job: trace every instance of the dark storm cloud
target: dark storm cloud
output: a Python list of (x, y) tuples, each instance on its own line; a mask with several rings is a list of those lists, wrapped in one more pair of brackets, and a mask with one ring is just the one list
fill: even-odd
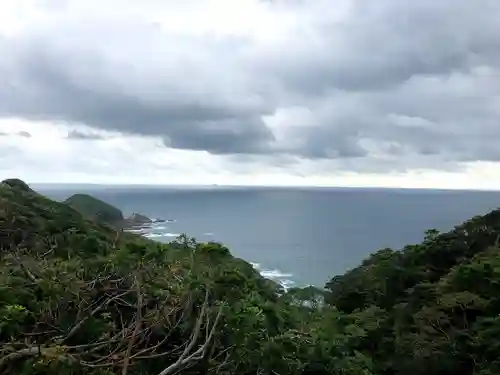
[[(259, 63), (259, 68), (280, 77), (286, 89), (302, 94), (293, 104), (306, 106), (316, 115), (302, 131), (306, 153), (318, 157), (346, 156), (345, 164), (352, 168), (358, 165), (364, 170), (388, 163), (374, 156), (373, 148), (396, 161), (389, 169), (404, 169), (420, 165), (439, 169), (452, 168), (450, 161), (458, 162), (483, 160), (500, 162), (500, 154), (495, 144), (500, 135), (499, 117), (500, 73), (500, 2), (487, 0), (471, 1), (465, 0), (419, 1), (383, 0), (375, 2), (354, 1), (348, 22), (332, 23), (318, 12), (311, 15), (318, 18), (317, 27), (304, 33), (305, 38), (298, 38), (294, 48), (279, 51), (263, 58)], [(400, 119), (422, 119), (421, 123), (410, 124)], [(321, 8), (326, 15), (331, 4), (324, 2)]]
[[(69, 18), (52, 29), (36, 30), (0, 41), (0, 74), (5, 82), (0, 87), (0, 115), (78, 123), (92, 127), (129, 133), (162, 137), (168, 147), (205, 151), (215, 154), (266, 155), (278, 164), (282, 155), (331, 160), (338, 166), (365, 171), (400, 170), (423, 167), (452, 169), (461, 162), (481, 160), (500, 161), (500, 150), (495, 143), (500, 137), (500, 1), (496, 0), (381, 0), (374, 2), (347, 0), (346, 14), (337, 19), (330, 0), (308, 1), (272, 1), (270, 7), (296, 14), (301, 23), (280, 42), (268, 49), (243, 38), (188, 37), (168, 34), (153, 26), (131, 21), (100, 20), (90, 27), (81, 20)], [(291, 115), (280, 122), (286, 136), (280, 138), (265, 119), (290, 106), (306, 108), (311, 114), (303, 118)], [(69, 138), (86, 138), (74, 134)]]
[[(111, 71), (114, 67), (95, 51), (97, 56), (88, 56), (84, 46), (68, 45), (56, 37), (52, 39), (37, 37), (4, 42), (3, 49), (9, 56), (0, 66), (7, 74), (7, 84), (0, 89), (0, 113), (4, 116), (21, 116), (30, 119), (57, 120), (131, 133), (164, 137), (166, 143), (173, 147), (197, 150), (206, 150), (213, 153), (266, 152), (267, 144), (273, 140), (273, 136), (260, 117), (272, 110), (266, 98), (260, 97), (259, 88), (237, 87), (241, 80), (238, 76), (230, 77), (232, 69), (227, 72), (228, 77), (202, 73), (187, 71), (181, 60), (173, 71), (174, 76), (161, 80), (168, 72), (161, 70), (149, 71), (147, 64), (160, 62), (147, 62), (145, 66), (136, 66), (137, 62), (120, 64), (114, 74), (122, 74), (115, 80)], [(179, 59), (192, 59), (187, 52), (180, 50)], [(224, 72), (224, 63), (221, 62), (216, 71), (220, 74)], [(140, 43), (138, 53), (147, 52)], [(204, 46), (193, 45), (189, 48), (198, 49)], [(210, 67), (195, 66), (196, 70)], [(143, 72), (143, 76), (137, 74), (137, 70)]]

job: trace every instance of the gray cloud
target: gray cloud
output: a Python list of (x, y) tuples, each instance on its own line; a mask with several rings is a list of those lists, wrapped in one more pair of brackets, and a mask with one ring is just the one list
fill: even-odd
[[(473, 2), (466, 0), (445, 0), (439, 1), (425, 0), (417, 2), (392, 0), (383, 0), (371, 3), (355, 0), (350, 11), (351, 16), (347, 22), (334, 23), (318, 14), (322, 9), (326, 15), (331, 4), (327, 2), (320, 2), (311, 17), (318, 21), (316, 27), (303, 38), (298, 40), (294, 47), (284, 51), (277, 51), (282, 59), (272, 56), (264, 61), (264, 69), (272, 67), (276, 74), (281, 74), (289, 87), (319, 95), (332, 88), (350, 91), (364, 91), (388, 89), (419, 75), (448, 75), (453, 72), (469, 72), (472, 67), (492, 64), (496, 67), (500, 59), (500, 41), (496, 36), (500, 28), (498, 16), (500, 3), (489, 0), (480, 0)], [(281, 60), (294, 61), (286, 67), (281, 64)]]
[(31, 133), (30, 133), (26, 131), (20, 131), (16, 133), (12, 133), (2, 132), (0, 130), (0, 136), (4, 137), (5, 136), (17, 136), (25, 138), (30, 138), (32, 137)]
[(16, 134), (19, 136), (25, 138), (31, 138), (32, 136), (29, 132), (25, 131), (20, 131)]
[[(230, 56), (233, 51), (233, 43), (214, 44), (215, 54), (208, 57), (192, 51), (201, 51), (208, 46), (194, 39), (185, 39), (185, 45), (171, 37), (162, 35), (149, 25), (138, 25), (136, 29), (124, 29), (123, 25), (111, 26), (98, 24), (91, 30), (68, 27), (68, 36), (83, 32), (88, 41), (107, 36), (110, 45), (119, 46), (125, 43), (124, 34), (138, 33), (129, 42), (136, 42), (136, 53), (139, 57), (150, 52), (151, 46), (144, 45), (144, 41), (153, 38), (157, 43), (155, 47), (166, 45), (157, 53), (164, 55), (151, 63), (135, 62), (133, 53), (129, 64), (121, 62), (116, 66), (97, 50), (89, 55), (85, 45), (66, 44), (65, 36), (59, 37), (52, 34), (34, 37), (30, 35), (15, 41), (4, 41), (4, 51), (9, 51), (10, 59), (4, 62), (3, 70), (8, 72), (10, 78), (4, 90), (0, 89), (0, 112), (4, 115), (21, 115), (27, 118), (79, 122), (91, 126), (134, 133), (163, 136), (168, 144), (174, 147), (209, 151), (213, 153), (260, 152), (266, 150), (266, 143), (272, 141), (273, 136), (260, 117), (273, 109), (265, 97), (259, 93), (260, 87), (251, 88), (251, 80), (234, 74), (236, 67), (226, 68), (223, 60), (214, 61), (220, 49), (220, 56)], [(173, 77), (164, 77), (169, 70), (175, 73)], [(172, 56), (172, 51), (177, 51), (177, 56)], [(216, 66), (204, 65), (205, 61)], [(161, 63), (172, 64), (171, 68)], [(225, 70), (229, 75), (221, 75)]]
[(103, 140), (108, 138), (104, 136), (91, 131), (87, 132), (84, 132), (79, 130), (71, 129), (73, 130), (69, 130), (67, 136), (65, 137), (69, 139), (80, 140)]
[[(269, 48), (242, 38), (189, 37), (169, 34), (156, 27), (133, 20), (95, 20), (91, 29), (84, 21), (69, 17), (53, 28), (34, 29), (21, 35), (0, 40), (0, 76), (7, 77), (0, 89), (0, 115), (81, 123), (92, 127), (129, 133), (162, 137), (168, 147), (205, 151), (215, 154), (241, 155), (237, 160), (245, 160), (246, 155), (267, 155), (265, 159), (278, 164), (296, 157), (331, 160), (332, 168), (366, 171), (402, 170), (416, 168), (455, 169), (463, 162), (481, 160), (500, 161), (500, 153), (495, 143), (500, 136), (500, 17), (500, 2), (493, 0), (424, 0), (417, 2), (407, 0), (353, 1), (344, 18), (332, 14), (330, 0), (277, 2), (273, 6), (281, 11), (300, 15), (302, 23), (281, 42)], [(309, 114), (304, 117), (290, 115), (282, 121), (286, 136), (279, 138), (267, 119), (292, 106), (307, 109)], [(74, 133), (69, 138), (96, 138)]]

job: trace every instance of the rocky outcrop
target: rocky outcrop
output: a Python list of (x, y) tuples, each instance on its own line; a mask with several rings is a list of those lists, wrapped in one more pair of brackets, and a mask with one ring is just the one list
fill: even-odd
[(153, 220), (146, 216), (138, 213), (133, 213), (132, 215), (124, 220), (124, 227), (132, 227), (145, 226), (149, 225), (153, 223)]

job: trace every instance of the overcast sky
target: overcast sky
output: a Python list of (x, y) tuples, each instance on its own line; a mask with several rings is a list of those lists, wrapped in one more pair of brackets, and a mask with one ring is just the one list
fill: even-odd
[(31, 182), (78, 182), (107, 183), (383, 186), (500, 189), (500, 0), (67, 0), (18, 0), (0, 2), (0, 178), (19, 177)]

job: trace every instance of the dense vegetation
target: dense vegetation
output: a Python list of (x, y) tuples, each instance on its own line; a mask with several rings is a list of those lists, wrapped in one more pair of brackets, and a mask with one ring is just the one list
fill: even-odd
[(124, 218), (123, 213), (117, 208), (105, 202), (87, 194), (75, 194), (70, 197), (64, 202), (86, 217), (95, 220), (111, 224), (119, 224), (123, 222)]
[(225, 246), (214, 243), (200, 244), (185, 236), (169, 244), (160, 244), (116, 229), (83, 216), (69, 205), (52, 201), (36, 193), (20, 180), (7, 180), (0, 184), (0, 373), (18, 375), (45, 374), (123, 374), (339, 374), (347, 375), (406, 374), (500, 374), (500, 259), (499, 255), (500, 211), (472, 219), (448, 233), (428, 231), (422, 244), (408, 246), (401, 251), (383, 249), (373, 254), (358, 267), (331, 280), (324, 291), (310, 287), (283, 292), (277, 285), (261, 277), (248, 263), (233, 257)]

